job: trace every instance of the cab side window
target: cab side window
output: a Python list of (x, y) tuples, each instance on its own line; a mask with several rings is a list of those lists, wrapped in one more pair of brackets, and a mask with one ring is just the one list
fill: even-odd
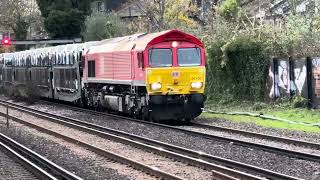
[(89, 60), (88, 63), (88, 77), (95, 77), (95, 61), (93, 60)]

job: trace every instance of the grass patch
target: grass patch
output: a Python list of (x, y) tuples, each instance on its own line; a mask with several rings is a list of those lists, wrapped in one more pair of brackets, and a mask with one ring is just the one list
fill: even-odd
[[(216, 111), (225, 112), (248, 112), (257, 114), (261, 114), (274, 117), (288, 120), (300, 123), (308, 123), (313, 124), (320, 123), (320, 110), (310, 110), (306, 108), (294, 108), (296, 104), (293, 104), (296, 102), (286, 99), (282, 99), (276, 103), (268, 104), (260, 102), (255, 103), (249, 102), (240, 102), (216, 103), (208, 101), (205, 108)], [(250, 122), (259, 125), (267, 127), (286, 129), (297, 130), (302, 131), (315, 132), (320, 133), (320, 127), (313, 127), (296, 124), (290, 124), (290, 123), (264, 119), (260, 118), (241, 115), (230, 115), (220, 114), (204, 113), (200, 116), (208, 118), (216, 118), (229, 120), (241, 122)]]
[(263, 119), (257, 117), (253, 117), (241, 115), (233, 115), (217, 114), (207, 113), (203, 113), (202, 112), (201, 117), (205, 118), (222, 119), (229, 120), (233, 121), (240, 122), (254, 123), (261, 126), (274, 128), (285, 129), (296, 130), (300, 131), (313, 132), (320, 133), (320, 128), (318, 127), (314, 127), (306, 126), (295, 124), (291, 124), (284, 122), (277, 121), (273, 120), (269, 120)]
[(285, 109), (281, 110), (265, 110), (264, 113), (269, 115), (285, 119), (291, 120), (296, 122), (315, 123), (320, 123), (320, 111), (318, 110), (299, 109)]

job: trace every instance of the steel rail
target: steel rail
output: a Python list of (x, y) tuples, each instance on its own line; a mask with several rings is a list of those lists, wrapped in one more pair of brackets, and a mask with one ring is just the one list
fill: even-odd
[[(12, 120), (30, 127), (42, 132), (53, 136), (59, 138), (77, 145), (79, 145), (88, 149), (91, 151), (108, 158), (120, 163), (128, 165), (147, 173), (151, 174), (157, 177), (160, 177), (166, 179), (178, 180), (182, 180), (183, 178), (164, 172), (155, 167), (146, 165), (143, 164), (133, 160), (106, 150), (99, 148), (84, 142), (64, 135), (53, 131), (34, 124), (21, 119), (14, 116), (9, 115), (9, 118)], [(1, 117), (2, 116), (6, 114), (0, 112)]]
[(0, 150), (4, 152), (5, 152), (6, 155), (13, 159), (20, 164), (27, 170), (38, 178), (40, 179), (57, 180), (57, 179), (39, 167), (38, 166), (22, 156), (18, 153), (16, 152), (12, 149), (1, 142), (0, 143)]
[[(142, 149), (146, 149), (161, 155), (170, 157), (177, 160), (202, 168), (206, 169), (210, 169), (221, 172), (220, 174), (227, 174), (226, 178), (229, 176), (234, 176), (238, 178), (253, 179), (261, 179), (261, 178), (253, 175), (218, 165), (203, 161), (197, 158), (190, 157), (185, 155), (173, 152), (157, 147), (152, 146), (147, 144), (146, 142), (142, 142), (134, 141), (128, 138), (119, 137), (111, 134), (94, 129), (86, 127), (82, 125), (78, 125), (74, 123), (70, 123), (71, 119), (67, 122), (65, 121), (65, 117), (58, 116), (32, 109), (19, 105), (21, 107), (13, 107), (10, 103), (9, 107), (38, 117), (48, 119), (55, 122), (72, 128), (76, 128), (82, 131), (85, 131), (105, 138), (109, 138), (114, 139), (121, 142), (135, 146)], [(20, 119), (19, 122), (24, 123)], [(61, 118), (59, 119), (55, 117)], [(32, 127), (36, 128), (35, 126)], [(76, 121), (78, 120), (73, 120)], [(82, 121), (77, 121), (80, 122)]]
[(273, 136), (265, 134), (248, 131), (241, 130), (237, 129), (224, 127), (220, 126), (212, 125), (197, 123), (192, 123), (192, 125), (196, 127), (208, 129), (218, 131), (224, 131), (228, 133), (233, 133), (245, 136), (250, 136), (259, 138), (283, 143), (288, 144), (293, 144), (298, 146), (302, 146), (315, 149), (320, 149), (320, 144), (318, 143), (311, 142), (298, 140), (297, 139), (281, 137), (279, 136)]
[(16, 159), (21, 163), (30, 171), (35, 175), (41, 179), (46, 179), (55, 180), (59, 179), (72, 180), (81, 180), (83, 179), (66, 170), (47, 159), (35, 152), (29, 149), (17, 142), (5, 135), (0, 133), (0, 142), (1, 148), (6, 150), (8, 152)]
[[(283, 148), (278, 147), (270, 146), (260, 143), (256, 143), (235, 139), (221, 136), (208, 134), (190, 130), (185, 129), (173, 126), (162, 124), (145, 121), (140, 120), (122, 116), (100, 112), (85, 109), (66, 105), (62, 105), (68, 108), (80, 111), (85, 111), (93, 114), (104, 115), (104, 116), (116, 118), (118, 120), (127, 120), (135, 122), (142, 124), (147, 124), (158, 127), (161, 127), (178, 131), (183, 133), (188, 134), (195, 136), (200, 136), (208, 139), (212, 139), (220, 141), (231, 142), (232, 142), (237, 145), (247, 147), (264, 150), (265, 151), (280, 154), (287, 156), (311, 161), (320, 162), (320, 155), (306, 153), (293, 150), (290, 150)], [(57, 104), (59, 103), (54, 103)]]
[[(76, 127), (82, 129), (88, 127), (90, 128), (85, 131), (101, 136), (114, 139), (118, 141), (136, 146), (140, 148), (148, 149), (159, 154), (176, 158), (177, 154), (172, 155), (172, 152), (184, 154), (193, 158), (201, 159), (200, 163), (196, 161), (192, 161), (181, 158), (181, 156), (179, 160), (200, 167), (205, 168), (209, 168), (213, 170), (228, 173), (220, 167), (216, 165), (213, 166), (211, 163), (216, 163), (225, 166), (248, 172), (254, 174), (273, 179), (299, 179), (297, 178), (275, 172), (261, 168), (230, 160), (215, 156), (210, 155), (205, 153), (184, 148), (177, 146), (172, 145), (158, 141), (131, 134), (125, 132), (104, 127), (90, 123), (77, 120), (72, 118), (64, 117), (33, 109), (25, 107), (20, 105), (15, 105), (19, 107), (9, 107), (31, 114), (35, 115), (41, 118), (54, 118), (58, 123), (62, 123), (65, 125), (72, 126), (74, 129), (74, 126), (62, 121), (65, 121), (80, 125), (80, 127)], [(154, 147), (147, 146), (144, 144), (148, 144), (154, 146)], [(232, 174), (233, 176), (240, 177), (239, 175)], [(208, 163), (206, 164), (202, 161), (207, 161)], [(139, 141), (134, 143), (132, 140)]]

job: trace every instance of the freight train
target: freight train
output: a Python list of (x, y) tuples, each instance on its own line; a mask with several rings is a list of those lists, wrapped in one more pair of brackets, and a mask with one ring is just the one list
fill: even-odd
[(201, 114), (205, 99), (204, 91), (205, 85), (205, 51), (203, 43), (196, 37), (178, 30), (168, 30), (155, 33), (142, 33), (129, 36), (113, 38), (100, 41), (63, 45), (19, 52), (0, 54), (1, 69), (0, 79), (3, 86), (24, 86), (30, 84), (36, 87), (42, 97), (64, 101), (108, 111), (116, 111), (151, 121), (174, 120), (189, 121)]

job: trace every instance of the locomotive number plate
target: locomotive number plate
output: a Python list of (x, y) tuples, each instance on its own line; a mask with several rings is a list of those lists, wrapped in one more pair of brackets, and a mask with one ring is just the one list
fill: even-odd
[(195, 81), (196, 79), (197, 81), (201, 80), (201, 77), (191, 77), (191, 80)]
[(172, 72), (172, 77), (180, 77), (180, 72)]

